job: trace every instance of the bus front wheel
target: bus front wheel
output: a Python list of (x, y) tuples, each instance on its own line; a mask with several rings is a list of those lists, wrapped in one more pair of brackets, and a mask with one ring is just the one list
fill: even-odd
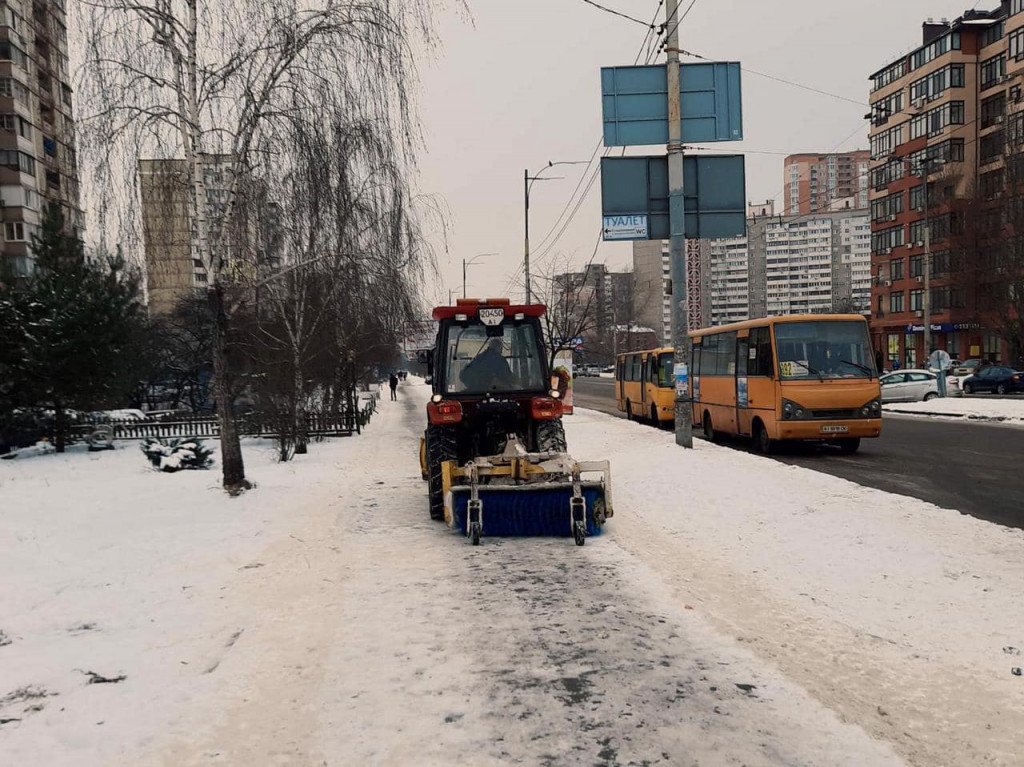
[(769, 436), (767, 430), (761, 422), (757, 421), (755, 425), (754, 441), (756, 449), (760, 454), (767, 455), (771, 454), (774, 450), (775, 445), (773, 440)]
[(861, 438), (846, 438), (848, 439), (843, 439), (838, 442), (839, 449), (842, 454), (850, 455), (856, 453), (860, 446)]

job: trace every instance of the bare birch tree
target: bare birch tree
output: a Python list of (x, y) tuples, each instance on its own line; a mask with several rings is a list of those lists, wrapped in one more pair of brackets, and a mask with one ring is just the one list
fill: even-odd
[[(133, 188), (138, 185), (137, 159), (144, 155), (181, 158), (185, 178), (191, 255), (202, 268), (213, 325), (214, 394), (220, 422), (224, 487), (233, 494), (248, 488), (228, 384), (230, 376), (229, 340), (233, 314), (253, 296), (252, 285), (270, 284), (271, 276), (258, 279), (251, 237), (255, 223), (241, 218), (243, 186), (296, 147), (280, 143), (282, 122), (314, 112), (326, 103), (375, 128), (376, 136), (390, 139), (397, 167), (408, 172), (418, 138), (411, 88), (415, 83), (413, 46), (429, 49), (433, 42), (431, 14), (440, 3), (382, 0), (86, 0), (79, 5), (80, 28), (87, 43), (86, 60), (79, 86), (80, 102), (94, 108), (80, 119), (85, 152), (114, 192), (123, 178)], [(230, 166), (222, 200), (211, 200), (208, 175), (211, 162)], [(131, 216), (135, 193), (122, 194), (121, 238), (138, 235), (138, 219)], [(97, 202), (106, 210), (109, 200)]]

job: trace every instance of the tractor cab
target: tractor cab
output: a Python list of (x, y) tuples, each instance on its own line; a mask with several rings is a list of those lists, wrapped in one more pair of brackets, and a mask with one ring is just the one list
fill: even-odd
[[(607, 462), (574, 462), (567, 454), (559, 379), (551, 376), (540, 318), (546, 313), (544, 305), (514, 305), (507, 299), (459, 299), (455, 306), (436, 307), (432, 313), (439, 327), (428, 365), (433, 394), (427, 406), (427, 426), (421, 445), (421, 469), (428, 486), (430, 516), (465, 532), (476, 544), (485, 528), (482, 515), (485, 502), (490, 511), (486, 528), (493, 534), (544, 534), (548, 531), (568, 532), (581, 545), (587, 534), (595, 534), (611, 511), (610, 499), (605, 492), (608, 481)], [(602, 471), (600, 482), (584, 482), (579, 478), (582, 471)]]

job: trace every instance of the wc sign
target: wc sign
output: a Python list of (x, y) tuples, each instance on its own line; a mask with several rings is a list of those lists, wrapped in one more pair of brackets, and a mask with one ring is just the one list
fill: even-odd
[(622, 240), (648, 240), (648, 215), (604, 215), (603, 220), (603, 239), (607, 241)]

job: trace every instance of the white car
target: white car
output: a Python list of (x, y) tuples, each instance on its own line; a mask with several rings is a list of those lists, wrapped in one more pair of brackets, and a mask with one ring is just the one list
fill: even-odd
[(882, 375), (880, 379), (882, 398), (883, 403), (898, 402), (911, 402), (926, 401), (939, 396), (937, 379), (936, 374), (926, 370), (911, 369), (896, 371)]

